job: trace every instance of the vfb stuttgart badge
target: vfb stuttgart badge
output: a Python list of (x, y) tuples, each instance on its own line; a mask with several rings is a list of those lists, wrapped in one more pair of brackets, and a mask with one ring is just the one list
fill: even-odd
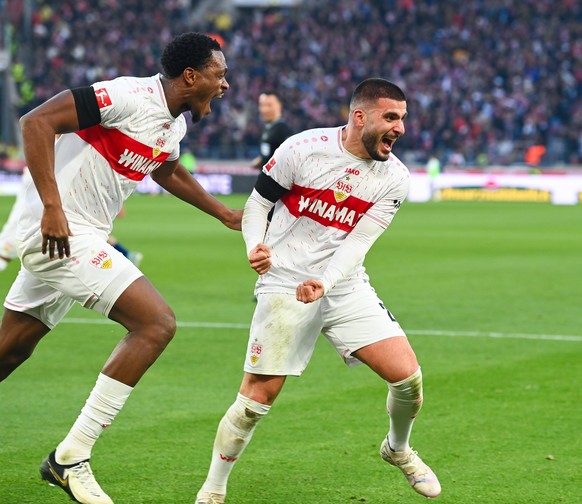
[(263, 346), (255, 343), (251, 345), (250, 356), (251, 365), (256, 365), (261, 355), (263, 348)]
[(90, 264), (100, 269), (111, 269), (113, 265), (112, 259), (106, 250), (102, 250), (90, 259)]
[(156, 145), (153, 149), (153, 156), (154, 158), (158, 156), (162, 151), (162, 149), (166, 143), (165, 139), (164, 139), (160, 137), (156, 141)]
[(335, 200), (339, 203), (339, 202), (343, 201), (348, 198), (354, 188), (351, 184), (347, 184), (351, 177), (346, 177), (345, 180), (341, 180), (337, 181), (336, 185), (333, 192)]

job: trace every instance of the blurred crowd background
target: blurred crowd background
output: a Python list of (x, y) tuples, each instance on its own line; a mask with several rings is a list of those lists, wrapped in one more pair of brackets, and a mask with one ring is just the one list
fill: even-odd
[(160, 72), (159, 59), (162, 48), (174, 35), (191, 30), (214, 34), (221, 42), (228, 61), (230, 89), (224, 100), (214, 102), (213, 113), (192, 129), (183, 145), (202, 159), (251, 159), (256, 155), (262, 128), (257, 109), (257, 96), (265, 89), (274, 89), (283, 97), (285, 118), (294, 130), (345, 123), (349, 98), (357, 82), (376, 75), (394, 81), (404, 89), (408, 99), (407, 133), (399, 142), (397, 154), (410, 164), (423, 164), (434, 154), (447, 166), (487, 167), (493, 165), (577, 166), (582, 164), (582, 3), (578, 0), (316, 0), (277, 3), (278, 7), (252, 5), (243, 7), (232, 1), (141, 0), (0, 0), (4, 24), (2, 48), (10, 53), (10, 79), (14, 88), (10, 107), (15, 118), (62, 90), (124, 75), (148, 76)]

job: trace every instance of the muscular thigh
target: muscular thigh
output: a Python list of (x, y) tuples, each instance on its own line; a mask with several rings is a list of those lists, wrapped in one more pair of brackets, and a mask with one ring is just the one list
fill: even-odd
[(314, 303), (306, 304), (297, 301), (294, 294), (260, 294), (252, 321), (244, 369), (248, 373), (267, 375), (299, 375), (303, 372), (311, 357), (318, 336), (321, 330), (320, 301)]
[(383, 340), (400, 336), (405, 336), (405, 332), (371, 287), (347, 295), (339, 296), (328, 296), (323, 300), (322, 309), (324, 326), (323, 333), (348, 365), (356, 365), (362, 362), (353, 355), (359, 349)]
[(173, 323), (174, 315), (172, 310), (159, 292), (144, 275), (128, 286), (118, 298), (112, 308), (109, 314), (109, 318), (121, 324), (131, 331), (145, 326), (150, 328), (169, 321)]
[(93, 309), (107, 315), (118, 297), (130, 284), (142, 275), (138, 268), (100, 237), (92, 234), (70, 236), (71, 256), (50, 260), (47, 254), (42, 254), (40, 247), (40, 239), (23, 245), (21, 259), (26, 272), (21, 272), (24, 282), (18, 301), (22, 306), (52, 308), (51, 327), (66, 313), (75, 300), (85, 307)]

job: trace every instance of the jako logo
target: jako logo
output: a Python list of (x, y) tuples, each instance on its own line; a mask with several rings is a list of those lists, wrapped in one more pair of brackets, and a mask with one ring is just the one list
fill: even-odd
[(346, 173), (356, 175), (356, 176), (360, 175), (360, 170), (348, 167), (345, 171)]

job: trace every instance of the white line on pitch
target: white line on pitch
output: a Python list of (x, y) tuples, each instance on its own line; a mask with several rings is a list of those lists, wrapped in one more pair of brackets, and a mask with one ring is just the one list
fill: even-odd
[(440, 336), (463, 337), (481, 337), (505, 339), (516, 339), (539, 340), (567, 341), (582, 342), (582, 336), (570, 335), (535, 334), (517, 333), (486, 332), (468, 331), (453, 331), (431, 330), (407, 330), (406, 332), (411, 335), (429, 335)]
[[(537, 334), (515, 333), (489, 332), (467, 331), (420, 330), (406, 330), (407, 334), (411, 335), (426, 336), (472, 337), (483, 337), (488, 338), (511, 339), (542, 340), (582, 342), (582, 336), (572, 335)], [(177, 321), (178, 327), (193, 328), (209, 328), (226, 329), (249, 330), (249, 324), (227, 323), (201, 322), (183, 322)], [(76, 324), (114, 324), (110, 319), (66, 318), (61, 323)]]

